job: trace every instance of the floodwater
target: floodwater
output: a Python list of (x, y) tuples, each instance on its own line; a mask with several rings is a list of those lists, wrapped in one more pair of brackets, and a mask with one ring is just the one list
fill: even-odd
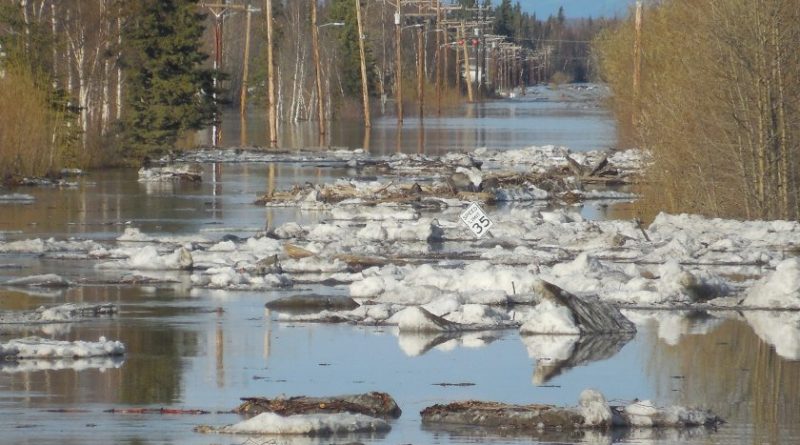
[[(65, 290), (26, 291), (0, 287), (0, 310), (20, 310), (67, 302), (111, 302), (120, 306), (116, 317), (71, 324), (0, 327), (0, 341), (30, 335), (69, 340), (96, 340), (101, 336), (122, 341), (129, 350), (123, 360), (90, 362), (56, 370), (52, 362), (0, 362), (0, 442), (26, 444), (316, 444), (329, 443), (414, 444), (524, 443), (755, 444), (800, 443), (800, 363), (776, 354), (737, 313), (639, 313), (652, 319), (633, 339), (520, 336), (517, 331), (480, 332), (454, 336), (399, 335), (394, 328), (278, 322), (263, 306), (269, 300), (299, 293), (346, 293), (346, 288), (315, 285), (277, 291), (247, 292), (191, 289), (187, 273), (174, 273), (180, 283), (140, 286), (99, 284), (114, 273), (95, 269), (92, 261), (44, 259), (31, 256), (0, 255), (0, 283), (10, 277), (54, 272), (72, 281), (89, 283)], [(99, 171), (79, 180), (77, 188), (17, 190), (36, 196), (34, 204), (0, 204), (0, 237), (7, 240), (48, 237), (92, 239), (110, 243), (127, 227), (136, 227), (149, 234), (193, 234), (213, 239), (229, 234), (244, 236), (287, 221), (316, 222), (325, 213), (251, 206), (257, 195), (296, 183), (326, 181), (351, 173), (344, 168), (280, 164), (206, 165), (201, 184), (139, 184), (132, 170)], [(432, 404), (469, 398), (517, 403), (575, 404), (581, 389), (597, 388), (613, 401), (650, 399), (660, 405), (677, 404), (709, 407), (728, 421), (718, 429), (635, 431), (570, 435), (516, 435), (471, 428), (433, 429), (420, 425), (419, 410)], [(221, 425), (239, 421), (238, 415), (224, 414), (247, 396), (332, 395), (375, 390), (389, 392), (404, 411), (387, 435), (362, 435), (328, 438), (253, 438), (199, 434), (191, 430), (199, 424)], [(509, 146), (549, 143), (526, 133), (538, 123), (531, 123), (528, 129), (494, 131), (488, 123), (483, 136), (464, 149), (506, 137)], [(111, 414), (106, 409), (163, 408), (208, 410), (207, 415)], [(615, 130), (590, 107), (582, 117), (586, 131), (602, 125), (607, 138)], [(481, 105), (502, 116), (527, 99)], [(560, 140), (592, 140), (591, 134), (573, 134), (575, 125)], [(469, 126), (457, 117), (439, 129)], [(546, 105), (554, 108), (575, 106), (568, 102)], [(391, 152), (392, 141), (383, 141)]]
[[(393, 102), (385, 105), (385, 113), (380, 113), (380, 107), (372, 106), (376, 114), (372, 121), (372, 128), (366, 132), (359, 120), (343, 119), (329, 123), (329, 134), (322, 142), (319, 138), (317, 122), (301, 122), (294, 124), (282, 124), (279, 130), (279, 147), (289, 149), (312, 147), (338, 147), (363, 148), (373, 154), (384, 155), (399, 152), (441, 155), (454, 150), (468, 150), (480, 147), (503, 149), (552, 144), (566, 146), (576, 151), (610, 148), (616, 146), (616, 132), (612, 115), (601, 105), (608, 92), (604, 86), (587, 84), (565, 86), (555, 89), (545, 86), (530, 87), (525, 95), (513, 99), (466, 104), (443, 110), (440, 116), (432, 105), (421, 121), (418, 115), (406, 115), (402, 126), (398, 126)], [(266, 120), (265, 113), (252, 106), (246, 120), (242, 125), (238, 111), (232, 110), (223, 115), (221, 146), (267, 145)], [(198, 144), (211, 145), (211, 131), (199, 134)]]

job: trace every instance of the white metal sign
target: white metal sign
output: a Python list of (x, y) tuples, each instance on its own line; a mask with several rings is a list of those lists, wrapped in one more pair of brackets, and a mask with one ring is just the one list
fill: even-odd
[(476, 202), (472, 202), (468, 208), (463, 212), (461, 213), (460, 218), (475, 235), (478, 238), (480, 238), (489, 231), (493, 224), (487, 215), (483, 210)]

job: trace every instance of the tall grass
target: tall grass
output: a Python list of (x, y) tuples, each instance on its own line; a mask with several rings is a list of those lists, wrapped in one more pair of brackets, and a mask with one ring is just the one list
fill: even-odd
[(7, 180), (15, 176), (43, 176), (58, 170), (63, 162), (62, 137), (63, 115), (52, 106), (52, 93), (46, 89), (40, 88), (35, 76), (30, 69), (18, 64), (3, 65), (3, 73), (0, 77), (0, 178)]

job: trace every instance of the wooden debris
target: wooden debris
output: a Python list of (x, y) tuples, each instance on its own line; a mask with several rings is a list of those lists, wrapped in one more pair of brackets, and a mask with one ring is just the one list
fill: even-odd
[(103, 411), (104, 413), (121, 414), (142, 414), (177, 415), (200, 415), (211, 414), (211, 411), (192, 409), (181, 409), (159, 408), (125, 408), (119, 409), (113, 408)]
[(306, 249), (296, 246), (292, 244), (286, 243), (284, 246), (284, 250), (287, 255), (291, 258), (297, 260), (304, 258), (315, 256), (314, 253)]
[(516, 431), (543, 431), (547, 430), (568, 431), (595, 429), (606, 430), (614, 428), (628, 428), (635, 427), (660, 428), (664, 427), (679, 428), (703, 426), (713, 427), (725, 422), (709, 410), (676, 406), (668, 407), (657, 407), (646, 401), (636, 401), (624, 406), (612, 406), (607, 403), (604, 396), (595, 390), (583, 390), (577, 407), (560, 407), (540, 404), (518, 405), (481, 401), (464, 401), (430, 406), (420, 412), (423, 424), (436, 424), (467, 425)]
[(288, 398), (277, 398), (273, 399), (256, 397), (250, 398), (241, 398), (243, 402), (233, 411), (250, 417), (266, 412), (275, 413), (284, 416), (299, 414), (332, 413), (341, 413), (362, 414), (374, 417), (393, 418), (399, 418), (402, 412), (392, 397), (386, 393), (378, 392), (370, 392), (368, 393), (327, 397), (312, 397), (300, 396)]
[(273, 310), (286, 311), (310, 311), (333, 310), (351, 310), (359, 307), (359, 304), (351, 298), (346, 296), (306, 294), (304, 295), (295, 295), (281, 298), (265, 303), (266, 308)]

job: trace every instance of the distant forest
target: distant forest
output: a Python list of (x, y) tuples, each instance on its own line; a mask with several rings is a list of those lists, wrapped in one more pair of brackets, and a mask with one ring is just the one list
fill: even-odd
[[(325, 120), (360, 113), (361, 82), (355, 0), (232, 0), (216, 2), (192, 0), (0, 0), (0, 175), (41, 175), (66, 166), (93, 166), (131, 162), (178, 147), (192, 146), (192, 132), (212, 124), (220, 106), (234, 106), (247, 99), (254, 106), (273, 105), (280, 125), (318, 119), (321, 111)], [(360, 0), (369, 94), (373, 101), (394, 101), (401, 86), (410, 113), (418, 98), (438, 96), (437, 108), (451, 106), (465, 100), (483, 100), (533, 83), (583, 81), (594, 78), (597, 66), (589, 47), (594, 36), (612, 24), (605, 20), (569, 19), (567, 10), (550, 17), (537, 17), (508, 0), (407, 1), (401, 0)], [(319, 38), (319, 74), (312, 63), (312, 6), (317, 3), (316, 31)], [(273, 67), (267, 66), (267, 7), (271, 11)], [(273, 103), (268, 104), (267, 81), (271, 74), (275, 87)]]

